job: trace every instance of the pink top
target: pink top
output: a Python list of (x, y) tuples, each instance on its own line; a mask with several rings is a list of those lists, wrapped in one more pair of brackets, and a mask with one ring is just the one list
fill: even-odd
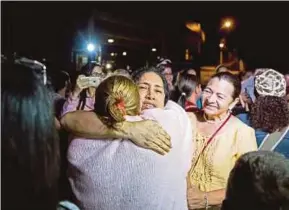
[[(69, 164), (68, 171), (69, 180), (78, 205), (80, 209), (89, 210), (101, 209), (112, 210), (120, 209), (131, 210), (141, 209), (144, 210), (187, 210), (186, 185), (186, 177), (190, 168), (193, 151), (192, 128), (190, 121), (186, 113), (180, 106), (169, 100), (165, 109), (155, 109), (145, 110), (142, 115), (143, 118), (157, 120), (168, 133), (171, 137), (172, 148), (170, 152), (163, 156), (156, 153), (150, 150), (141, 148), (126, 139), (110, 140), (93, 140), (76, 138), (71, 143), (68, 149), (67, 156)], [(126, 119), (132, 121), (138, 121), (143, 119), (139, 116), (131, 116)]]
[[(64, 116), (66, 113), (76, 111), (77, 107), (79, 103), (79, 97), (75, 98), (76, 99), (72, 98), (72, 95), (70, 95), (67, 99), (63, 106), (62, 113), (61, 111), (61, 116)], [(86, 111), (90, 111), (94, 109), (95, 97), (86, 97), (86, 103), (84, 107), (85, 112)]]

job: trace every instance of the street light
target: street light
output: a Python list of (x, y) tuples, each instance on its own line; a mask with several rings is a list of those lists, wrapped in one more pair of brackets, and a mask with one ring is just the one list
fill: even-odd
[(158, 50), (156, 48), (152, 48), (152, 52), (156, 52)]
[(221, 65), (223, 62), (223, 50), (225, 47), (225, 39), (222, 39), (220, 43), (219, 42), (220, 52), (220, 61), (219, 61)]
[[(221, 20), (221, 24), (220, 31), (222, 31), (226, 33), (228, 33), (233, 30), (235, 26), (235, 22), (234, 19), (229, 17), (230, 18), (224, 18)], [(224, 36), (221, 40), (219, 45), (220, 49), (220, 64), (222, 64), (224, 59), (223, 56), (224, 58), (223, 54), (223, 50), (225, 50), (226, 46), (226, 36)]]
[(87, 46), (87, 50), (90, 52), (94, 51), (95, 49), (95, 45), (91, 43), (90, 42)]
[(109, 54), (113, 57), (115, 54), (116, 53), (111, 53)]
[(108, 41), (107, 39), (108, 43), (114, 43), (114, 39), (108, 39)]
[(221, 49), (224, 48), (225, 44), (224, 43), (220, 43), (219, 46)]
[(112, 68), (112, 64), (108, 63), (105, 65), (105, 68), (109, 70), (110, 69)]
[(226, 28), (230, 28), (232, 26), (232, 22), (228, 20), (228, 21), (225, 22), (224, 25)]
[(229, 30), (233, 28), (234, 26), (234, 20), (231, 18), (227, 18), (222, 20), (221, 29), (225, 29)]
[(200, 39), (198, 43), (198, 52), (200, 55), (201, 51), (201, 47), (202, 43), (204, 43), (206, 38), (205, 37), (205, 33), (202, 29), (201, 24), (199, 22), (189, 21), (187, 22), (186, 23), (186, 27), (191, 31), (198, 34)]
[(128, 54), (125, 52), (123, 52), (122, 55), (125, 56)]

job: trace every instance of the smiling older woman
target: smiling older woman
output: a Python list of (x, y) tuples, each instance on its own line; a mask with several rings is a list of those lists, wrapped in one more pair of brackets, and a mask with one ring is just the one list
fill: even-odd
[(197, 132), (194, 141), (196, 148), (191, 169), (188, 177), (188, 201), (190, 209), (199, 209), (204, 208), (208, 209), (210, 205), (215, 209), (218, 209), (225, 195), (225, 190), (229, 174), (237, 159), (243, 154), (247, 152), (257, 150), (256, 140), (254, 130), (243, 123), (235, 117), (231, 115), (231, 110), (238, 101), (238, 97), (241, 89), (241, 84), (237, 77), (227, 72), (223, 72), (215, 75), (211, 78), (203, 93), (203, 112), (198, 113), (196, 117), (197, 119), (196, 127)]

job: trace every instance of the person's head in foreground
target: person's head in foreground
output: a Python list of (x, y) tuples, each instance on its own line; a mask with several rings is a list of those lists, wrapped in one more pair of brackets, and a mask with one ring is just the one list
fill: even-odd
[(132, 80), (125, 76), (119, 75), (115, 75), (109, 77), (102, 82), (100, 84), (96, 90), (95, 95), (95, 111), (98, 116), (108, 125), (113, 125), (116, 123), (125, 121), (125, 116), (137, 116), (140, 112), (140, 98), (138, 88), (136, 84)]
[(227, 187), (226, 198), (223, 203), (223, 210), (281, 210), (289, 209), (289, 160), (280, 154), (269, 151), (259, 151), (255, 152), (250, 152), (245, 154), (239, 158), (231, 172)]
[(49, 210), (56, 209), (57, 199), (57, 184), (59, 172), (59, 150), (58, 139), (54, 121), (52, 102), (47, 89), (44, 84), (43, 75), (41, 75), (41, 67), (37, 67), (34, 61), (24, 62), (16, 60), (2, 64), (1, 114), (2, 144), (2, 179), (6, 181), (2, 181), (2, 209), (27, 209), (36, 210), (40, 209)]
[(228, 72), (220, 72), (222, 73), (215, 74), (209, 81), (203, 92), (202, 96), (203, 110), (204, 112), (209, 118), (220, 117), (228, 113), (234, 106), (237, 102), (240, 94), (241, 88), (241, 83), (238, 77)]
[(133, 73), (132, 77), (135, 82), (138, 85), (139, 89), (140, 98), (141, 104), (141, 110), (143, 110), (153, 108), (164, 108), (164, 107), (167, 102), (169, 98), (169, 90), (167, 81), (164, 76), (160, 73), (159, 69), (154, 67), (145, 67)]
[(257, 97), (255, 102), (252, 107), (251, 113), (251, 117), (252, 125), (255, 129), (260, 129), (266, 132), (271, 133), (283, 128), (289, 125), (289, 108), (288, 103), (285, 97), (286, 95), (286, 82), (284, 76), (280, 73), (272, 69), (269, 69), (256, 76), (255, 81), (255, 90)]

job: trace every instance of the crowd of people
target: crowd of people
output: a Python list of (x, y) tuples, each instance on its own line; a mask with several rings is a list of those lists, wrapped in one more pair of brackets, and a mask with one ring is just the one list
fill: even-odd
[(227, 66), (219, 65), (215, 73), (205, 85), (201, 84), (198, 70), (191, 68), (174, 71), (170, 59), (162, 59), (156, 66), (146, 66), (135, 70), (131, 73), (123, 69), (108, 72), (99, 64), (90, 62), (83, 67), (74, 82), (66, 71), (60, 71), (48, 80), (46, 66), (39, 62), (24, 58), (15, 58), (1, 61), (2, 73), (1, 107), (2, 149), (2, 209), (73, 209), (96, 210), (100, 209), (151, 210), (161, 210), (165, 209), (180, 210), (205, 209), (241, 210), (270, 210), (289, 209), (289, 75), (284, 75), (273, 69), (257, 69), (253, 71), (248, 70), (237, 75), (232, 74)]

